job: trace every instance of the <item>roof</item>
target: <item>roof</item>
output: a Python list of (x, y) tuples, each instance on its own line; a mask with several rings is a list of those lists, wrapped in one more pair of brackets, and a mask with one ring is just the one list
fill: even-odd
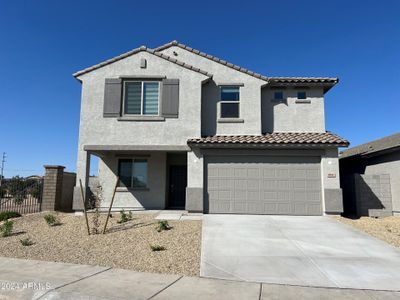
[(159, 47), (155, 48), (155, 51), (161, 51), (166, 49), (172, 46), (176, 46), (203, 57), (231, 68), (240, 72), (244, 73), (262, 80), (268, 81), (268, 77), (254, 72), (247, 69), (231, 63), (214, 56), (200, 51), (196, 49), (190, 47), (178, 42), (179, 41), (173, 40), (175, 41), (170, 42)]
[(270, 77), (260, 74), (254, 72), (239, 66), (231, 63), (209, 54), (200, 51), (178, 42), (175, 40), (170, 42), (159, 47), (155, 48), (155, 51), (161, 51), (166, 49), (172, 46), (176, 46), (183, 49), (226, 66), (259, 79), (267, 81), (270, 83), (302, 84), (324, 84), (330, 87), (334, 85), (338, 82), (338, 78), (324, 77)]
[(231, 63), (209, 54), (207, 54), (198, 50), (185, 45), (175, 40), (173, 41), (153, 49), (143, 46), (139, 47), (115, 57), (90, 67), (84, 69), (73, 74), (74, 77), (77, 77), (118, 61), (135, 54), (144, 51), (186, 68), (200, 73), (211, 78), (213, 75), (208, 72), (186, 63), (180, 61), (165, 54), (160, 52), (161, 51), (170, 47), (176, 46), (223, 65), (235, 70), (265, 81), (269, 84), (274, 85), (293, 85), (297, 86), (302, 85), (317, 85), (325, 87), (325, 92), (327, 91), (338, 82), (338, 78), (324, 77), (269, 77), (252, 71)]
[(77, 72), (72, 75), (75, 77), (77, 77), (95, 70), (130, 56), (144, 51), (171, 62), (181, 66), (185, 68), (202, 74), (209, 77), (212, 77), (212, 74), (186, 63), (180, 61), (176, 59), (166, 55), (162, 53), (156, 52), (156, 51), (145, 46), (141, 46), (132, 50), (110, 59), (103, 62), (82, 70)]
[(340, 153), (340, 158), (346, 158), (356, 156), (365, 156), (369, 155), (383, 151), (392, 149), (400, 147), (400, 132), (395, 134), (391, 135), (374, 141), (357, 146), (349, 149)]
[(277, 145), (329, 145), (346, 147), (350, 144), (348, 141), (331, 132), (317, 133), (306, 133), (284, 132), (277, 132), (273, 133), (269, 133), (261, 135), (219, 135), (188, 139), (188, 145), (203, 144), (254, 144)]
[(269, 80), (272, 83), (301, 83), (299, 84), (306, 83), (331, 83), (335, 84), (338, 82), (338, 78), (326, 77), (270, 77)]
[(324, 87), (324, 92), (326, 92), (331, 88), (337, 83), (338, 83), (339, 79), (335, 77), (270, 77), (269, 80), (269, 85), (272, 86), (289, 86), (287, 85), (296, 86), (312, 86), (312, 85), (316, 86), (320, 86)]

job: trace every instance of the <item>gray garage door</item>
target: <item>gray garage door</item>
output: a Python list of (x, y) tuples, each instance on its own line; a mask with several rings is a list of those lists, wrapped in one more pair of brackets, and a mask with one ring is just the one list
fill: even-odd
[(205, 198), (205, 208), (210, 213), (229, 213), (262, 214), (309, 215), (322, 215), (322, 208), (320, 166), (320, 157), (283, 157), (261, 156), (208, 156), (207, 161), (206, 174), (207, 194)]

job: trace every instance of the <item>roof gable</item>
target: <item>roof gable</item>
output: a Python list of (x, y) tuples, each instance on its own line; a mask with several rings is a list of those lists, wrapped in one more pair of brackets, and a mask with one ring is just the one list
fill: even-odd
[(239, 66), (231, 63), (209, 54), (205, 53), (174, 40), (168, 43), (158, 47), (153, 50), (159, 52), (171, 47), (175, 46), (188, 51), (195, 54), (238, 71), (254, 77), (268, 82), (268, 85), (275, 86), (283, 85), (288, 86), (302, 86), (307, 85), (320, 86), (324, 87), (324, 91), (326, 92), (338, 82), (338, 78), (334, 77), (270, 77), (260, 74)]
[(76, 78), (82, 75), (93, 71), (102, 67), (113, 63), (143, 51), (154, 55), (161, 58), (185, 68), (199, 73), (208, 77), (214, 76), (206, 71), (205, 71), (186, 63), (180, 61), (164, 54), (156, 51), (145, 46), (141, 46), (132, 50), (110, 59), (100, 63), (84, 69), (73, 74), (74, 77)]
[(164, 50), (173, 46), (176, 46), (180, 48), (188, 51), (198, 55), (202, 57), (206, 58), (235, 70), (246, 74), (262, 80), (268, 81), (268, 77), (260, 74), (239, 66), (226, 61), (214, 56), (200, 51), (196, 49), (190, 47), (178, 42), (178, 41), (175, 40), (173, 41), (158, 47), (154, 49), (155, 51), (159, 52)]

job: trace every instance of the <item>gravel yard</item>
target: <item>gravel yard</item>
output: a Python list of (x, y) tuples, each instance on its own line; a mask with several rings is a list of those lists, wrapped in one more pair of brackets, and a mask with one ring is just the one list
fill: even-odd
[(362, 217), (358, 219), (352, 219), (341, 217), (336, 217), (339, 221), (350, 225), (388, 243), (394, 245), (392, 246), (400, 247), (400, 216), (393, 216), (392, 217), (380, 218)]
[[(6, 237), (0, 237), (0, 256), (51, 261), (116, 267), (143, 272), (170, 273), (193, 276), (199, 276), (200, 260), (201, 228), (201, 221), (168, 221), (173, 229), (157, 232), (157, 221), (154, 214), (133, 214), (133, 220), (118, 225), (119, 213), (113, 213), (113, 217), (109, 219), (108, 232), (104, 235), (100, 234), (88, 236), (84, 217), (71, 214), (57, 213), (62, 225), (52, 227), (48, 226), (43, 217), (46, 213), (38, 213), (14, 219), (13, 235)], [(20, 239), (30, 238), (35, 244), (29, 246), (22, 246)], [(149, 245), (157, 245), (164, 246), (166, 250), (153, 252)], [(105, 215), (100, 215), (100, 231), (104, 227)], [(91, 220), (93, 215), (89, 215), (89, 225), (94, 226)]]

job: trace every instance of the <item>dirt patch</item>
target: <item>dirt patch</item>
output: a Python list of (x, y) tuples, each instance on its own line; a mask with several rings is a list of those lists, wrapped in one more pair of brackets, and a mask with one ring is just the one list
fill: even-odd
[[(84, 217), (61, 213), (57, 214), (62, 225), (52, 227), (48, 226), (43, 217), (45, 213), (37, 213), (13, 220), (15, 222), (12, 236), (0, 238), (0, 256), (60, 262), (106, 266), (128, 269), (143, 272), (169, 273), (193, 276), (198, 276), (200, 267), (201, 221), (168, 221), (173, 229), (157, 233), (157, 220), (154, 220), (155, 214), (133, 214), (133, 220), (118, 225), (119, 213), (113, 214), (109, 221), (109, 232), (104, 235), (100, 234), (88, 236)], [(35, 243), (31, 246), (23, 246), (19, 240), (28, 238)], [(152, 251), (150, 245), (157, 245), (165, 247), (164, 251)], [(100, 220), (102, 230), (104, 225), (105, 215), (101, 215)], [(89, 221), (91, 224), (91, 218), (89, 214)]]
[(358, 219), (352, 219), (341, 217), (336, 217), (339, 221), (350, 225), (367, 233), (373, 236), (397, 247), (400, 247), (400, 216), (391, 216), (393, 217), (380, 218), (362, 217)]

